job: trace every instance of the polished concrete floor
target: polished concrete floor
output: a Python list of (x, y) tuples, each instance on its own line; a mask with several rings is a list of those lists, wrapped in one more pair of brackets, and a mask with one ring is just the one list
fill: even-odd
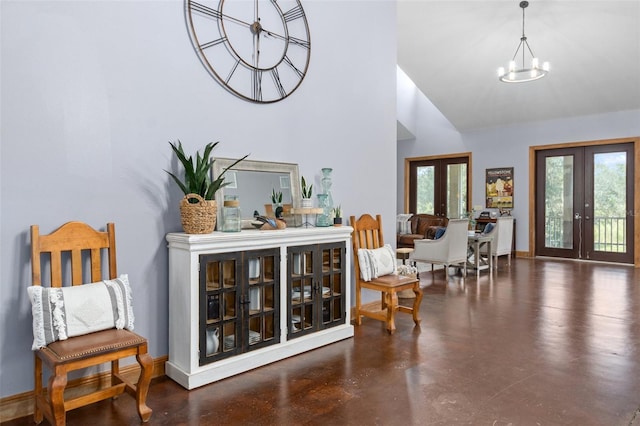
[[(155, 379), (147, 403), (155, 410), (149, 425), (514, 425), (640, 425), (640, 270), (625, 266), (551, 260), (516, 259), (509, 269), (501, 258), (499, 270), (492, 278), (483, 273), (480, 278), (452, 276), (445, 279), (442, 271), (422, 274), (421, 281), (426, 293), (421, 307), (422, 327), (415, 328), (410, 316), (400, 314), (395, 335), (387, 335), (382, 323), (366, 318), (355, 330), (356, 337), (188, 392), (167, 378)], [(126, 425), (138, 423), (131, 397), (123, 396), (117, 400), (103, 402), (68, 413), (69, 425)], [(7, 422), (7, 426), (33, 424), (30, 417)]]

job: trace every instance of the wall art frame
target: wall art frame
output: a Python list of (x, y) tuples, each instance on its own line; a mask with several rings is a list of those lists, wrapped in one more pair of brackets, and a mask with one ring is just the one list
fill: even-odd
[(513, 209), (514, 185), (514, 167), (501, 167), (499, 168), (494, 168), (486, 169), (486, 179), (485, 183), (486, 197), (486, 208), (509, 209)]

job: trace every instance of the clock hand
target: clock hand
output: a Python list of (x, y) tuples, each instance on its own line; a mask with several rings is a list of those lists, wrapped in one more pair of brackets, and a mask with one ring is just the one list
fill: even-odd
[(262, 25), (261, 27), (260, 18), (250, 26), (250, 30), (253, 35), (254, 52), (254, 56), (255, 66), (258, 67), (260, 50), (260, 35), (263, 30)]
[(266, 35), (271, 36), (275, 38), (278, 38), (285, 41), (288, 39), (286, 37), (281, 35), (277, 33), (272, 32), (263, 28), (262, 30)]
[(232, 22), (237, 23), (244, 26), (249, 27), (251, 27), (252, 24), (248, 23), (244, 21), (221, 13), (221, 15), (220, 13), (221, 19), (225, 19)]
[(262, 89), (261, 91), (262, 83), (262, 74), (259, 70), (260, 42), (260, 34), (262, 30), (259, 17), (257, 20), (251, 25), (250, 30), (253, 35), (253, 65), (254, 69), (252, 73), (252, 79), (253, 85), (252, 92), (252, 96), (254, 100), (262, 100)]
[(190, 1), (190, 6), (193, 11), (197, 12), (202, 15), (208, 16), (208, 17), (216, 19), (225, 19), (239, 24), (247, 27), (251, 27), (251, 24), (236, 18), (224, 14), (220, 11), (216, 9), (206, 6), (194, 1)]
[(274, 32), (269, 31), (265, 29), (263, 29), (263, 31), (267, 36), (271, 36), (278, 39), (282, 40), (288, 43), (295, 44), (302, 47), (309, 49), (310, 48), (310, 44), (308, 41), (294, 37), (290, 36), (284, 36)]

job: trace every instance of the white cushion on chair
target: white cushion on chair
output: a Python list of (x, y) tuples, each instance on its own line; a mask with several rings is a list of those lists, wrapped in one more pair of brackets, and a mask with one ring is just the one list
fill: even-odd
[(361, 278), (364, 281), (370, 281), (381, 276), (395, 273), (396, 269), (396, 264), (395, 253), (389, 244), (385, 244), (384, 246), (376, 249), (358, 249), (358, 259)]
[(31, 286), (27, 289), (32, 305), (33, 327), (34, 342), (32, 346), (33, 350), (39, 349), (55, 341), (112, 328), (133, 330), (134, 326), (131, 291), (126, 273), (113, 280), (106, 280), (94, 283), (67, 287), (56, 288), (37, 286)]

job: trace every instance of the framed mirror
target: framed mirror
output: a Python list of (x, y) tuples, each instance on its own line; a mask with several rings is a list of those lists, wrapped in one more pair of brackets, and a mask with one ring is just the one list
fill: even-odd
[[(290, 204), (295, 208), (300, 208), (300, 193), (298, 164), (261, 161), (245, 159), (225, 173), (225, 182), (231, 182), (231, 184), (222, 188), (216, 192), (215, 198), (218, 204), (218, 215), (217, 222), (222, 224), (222, 209), (225, 195), (238, 195), (243, 222), (252, 220), (255, 210), (261, 215), (267, 214), (265, 205), (271, 205), (271, 191), (282, 192), (282, 204)], [(217, 176), (237, 160), (226, 158), (215, 158), (212, 170), (213, 176)]]

